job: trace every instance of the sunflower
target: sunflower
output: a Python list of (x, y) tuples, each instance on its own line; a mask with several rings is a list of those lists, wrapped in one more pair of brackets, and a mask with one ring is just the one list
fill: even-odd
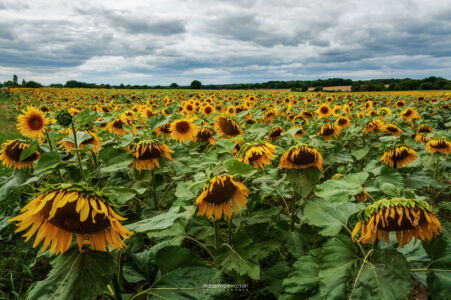
[(29, 138), (43, 137), (47, 125), (51, 122), (44, 116), (43, 112), (35, 107), (29, 106), (24, 110), (22, 110), (23, 114), (19, 115), (17, 118), (17, 127), (21, 134)]
[(202, 126), (198, 131), (195, 140), (196, 142), (203, 141), (208, 141), (210, 145), (214, 145), (216, 144), (216, 140), (217, 139), (213, 138), (214, 131), (211, 127), (207, 126)]
[(407, 108), (407, 109), (403, 111), (400, 113), (400, 117), (406, 121), (409, 121), (416, 118), (418, 115), (417, 111), (411, 108)]
[(345, 116), (340, 116), (334, 123), (335, 127), (337, 127), (341, 129), (345, 129), (349, 127), (351, 124), (351, 122), (349, 118)]
[(298, 115), (293, 118), (293, 122), (294, 124), (307, 125), (309, 124), (309, 120), (301, 115)]
[[(90, 138), (85, 140), (78, 145), (79, 149), (82, 150), (88, 145), (93, 145), (92, 151), (95, 152), (99, 152), (100, 149), (102, 149), (101, 142), (101, 138), (97, 136), (94, 132), (90, 130), (89, 130), (84, 131), (92, 137)], [(58, 142), (58, 143), (63, 145), (66, 149), (67, 152), (72, 153), (73, 153), (73, 148), (75, 148), (74, 144), (71, 140), (66, 138)], [(70, 136), (72, 135), (72, 129), (69, 128), (66, 133)]]
[(406, 103), (404, 101), (400, 100), (396, 102), (396, 105), (395, 103), (396, 108), (402, 108), (406, 106)]
[[(315, 115), (314, 112), (307, 110), (303, 109), (300, 116), (306, 119), (311, 119), (313, 119)], [(307, 124), (308, 124), (308, 120), (307, 120)]]
[(197, 132), (197, 125), (195, 125), (192, 121), (192, 119), (179, 119), (181, 120), (174, 121), (171, 123), (170, 128), (172, 137), (178, 141), (182, 143), (188, 141), (194, 140), (196, 136)]
[(301, 138), (302, 136), (306, 134), (306, 130), (300, 125), (295, 125), (290, 128), (292, 129), (296, 128), (298, 130), (295, 133), (295, 137), (297, 138)]
[(328, 141), (332, 139), (332, 137), (337, 137), (340, 133), (340, 127), (337, 127), (336, 125), (328, 123), (326, 123), (321, 127), (320, 131), (317, 135), (323, 137), (325, 141)]
[(130, 120), (124, 115), (123, 115), (118, 118), (114, 119), (111, 121), (107, 123), (106, 128), (110, 133), (114, 133), (120, 136), (124, 136), (127, 132), (124, 127), (124, 125), (132, 126), (132, 131), (136, 133), (136, 128)]
[(161, 126), (156, 129), (155, 130), (156, 134), (157, 132), (157, 136), (159, 136), (163, 134), (166, 138), (170, 137), (172, 132), (171, 129), (171, 124), (169, 123), (166, 124)]
[(85, 244), (93, 250), (107, 252), (107, 246), (120, 249), (126, 247), (121, 238), (128, 238), (132, 233), (118, 222), (126, 219), (117, 215), (101, 196), (94, 192), (85, 188), (71, 186), (73, 187), (52, 187), (31, 201), (21, 209), (21, 214), (9, 220), (9, 222), (18, 222), (16, 232), (20, 232), (32, 226), (24, 236), (27, 242), (36, 233), (33, 248), (39, 245), (43, 240), (42, 253), (50, 246), (50, 254), (56, 250), (56, 254), (64, 253), (72, 243), (73, 234), (77, 234), (77, 242), (81, 252)]
[(202, 191), (195, 201), (198, 208), (197, 216), (205, 215), (210, 218), (214, 215), (215, 220), (221, 218), (222, 214), (230, 219), (233, 213), (231, 206), (231, 202), (236, 213), (238, 213), (238, 202), (242, 207), (246, 207), (246, 198), (250, 191), (240, 182), (234, 181), (232, 176), (228, 175), (220, 175), (212, 178), (209, 183), (204, 186)]
[(281, 137), (281, 133), (285, 132), (285, 130), (280, 126), (274, 126), (269, 132), (267, 137), (269, 141), (272, 141)]
[(430, 153), (440, 152), (446, 154), (450, 154), (451, 152), (451, 142), (448, 141), (442, 138), (437, 138), (439, 139), (432, 139), (427, 142), (426, 147), (427, 151)]
[(417, 133), (415, 136), (415, 141), (416, 141), (422, 144), (426, 145), (431, 139), (432, 138), (427, 137), (423, 134)]
[(401, 168), (406, 165), (416, 160), (418, 155), (417, 155), (416, 151), (409, 147), (404, 145), (400, 145), (386, 150), (380, 160), (386, 165), (390, 166), (393, 168)]
[(155, 166), (159, 168), (159, 158), (163, 157), (168, 160), (172, 160), (170, 153), (175, 153), (166, 144), (158, 142), (152, 141), (140, 141), (142, 142), (130, 144), (126, 149), (129, 152), (133, 155), (133, 161), (130, 167), (139, 170), (153, 170)]
[(375, 202), (365, 208), (359, 215), (359, 220), (355, 226), (352, 233), (352, 239), (355, 243), (355, 237), (361, 228), (361, 235), (359, 240), (365, 244), (370, 242), (374, 243), (376, 238), (381, 241), (389, 242), (389, 233), (393, 231), (396, 232), (396, 237), (399, 245), (403, 247), (415, 236), (415, 243), (419, 237), (423, 241), (427, 240), (430, 241), (434, 236), (438, 236), (442, 230), (440, 223), (433, 213), (430, 205), (426, 202), (422, 200), (399, 198), (383, 199)]
[(329, 105), (325, 104), (323, 104), (318, 108), (317, 112), (319, 116), (323, 118), (327, 118), (332, 114), (332, 110), (330, 109)]
[(214, 113), (215, 109), (214, 106), (210, 105), (207, 105), (202, 108), (202, 112), (205, 116), (209, 117), (210, 116)]
[(383, 131), (390, 134), (390, 135), (395, 136), (400, 136), (403, 131), (397, 126), (393, 124), (385, 124), (382, 128)]
[(312, 146), (303, 144), (299, 144), (291, 147), (282, 156), (280, 162), (280, 169), (286, 168), (291, 169), (301, 169), (308, 168), (313, 166), (317, 168), (322, 171), (323, 158), (316, 148)]
[(263, 141), (264, 142), (260, 142), (252, 143), (244, 147), (242, 156), (239, 160), (247, 164), (250, 164), (255, 167), (263, 169), (265, 165), (271, 165), (271, 160), (274, 158), (277, 151), (275, 146)]
[(234, 137), (238, 135), (243, 135), (243, 131), (239, 125), (232, 117), (228, 116), (218, 116), (215, 121), (214, 127), (216, 131), (217, 131), (219, 136), (226, 138)]
[(28, 143), (23, 142), (19, 140), (10, 140), (3, 143), (0, 152), (0, 159), (2, 162), (2, 164), (8, 168), (22, 169), (25, 168), (32, 169), (34, 161), (38, 160), (41, 155), (37, 151), (26, 158), (20, 162), (20, 157), (23, 151), (30, 146)]
[(277, 111), (275, 109), (271, 109), (267, 111), (264, 114), (263, 122), (266, 124), (271, 124), (276, 116), (277, 116)]
[(379, 119), (375, 119), (377, 120), (371, 120), (367, 122), (363, 131), (365, 133), (371, 132), (377, 129), (382, 129), (384, 125)]

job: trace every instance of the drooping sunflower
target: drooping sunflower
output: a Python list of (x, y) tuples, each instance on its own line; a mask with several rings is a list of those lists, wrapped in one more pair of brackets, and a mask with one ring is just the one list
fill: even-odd
[[(300, 116), (306, 119), (311, 119), (313, 119), (315, 115), (314, 112), (313, 112), (309, 110), (304, 110), (306, 109), (302, 110), (301, 114)], [(308, 124), (308, 120), (307, 120), (307, 124)]]
[(317, 135), (323, 137), (325, 141), (328, 141), (332, 139), (332, 137), (336, 137), (335, 138), (340, 134), (340, 128), (330, 123), (325, 123), (321, 128), (318, 134)]
[(214, 211), (214, 219), (218, 220), (224, 213), (224, 217), (231, 218), (233, 213), (231, 208), (232, 204), (236, 214), (238, 211), (238, 202), (242, 207), (246, 207), (246, 198), (250, 191), (240, 182), (233, 180), (233, 177), (229, 175), (220, 175), (212, 178), (209, 183), (204, 186), (202, 191), (195, 201), (198, 208), (197, 216), (206, 215), (208, 219), (212, 217)]
[(295, 137), (298, 138), (299, 138), (306, 134), (306, 130), (300, 125), (295, 125), (290, 128), (292, 129), (296, 128), (298, 130), (295, 133)]
[(171, 129), (171, 123), (166, 123), (168, 124), (163, 125), (156, 129), (155, 130), (156, 134), (157, 132), (157, 136), (163, 135), (167, 138), (169, 138), (170, 137), (172, 132)]
[(275, 154), (277, 151), (275, 146), (267, 142), (262, 141), (260, 142), (251, 143), (248, 145), (244, 146), (241, 157), (239, 160), (247, 164), (249, 164), (257, 168), (265, 169), (264, 168), (265, 165), (271, 165), (271, 159), (275, 158)]
[(0, 152), (0, 159), (3, 165), (9, 168), (21, 169), (25, 168), (32, 169), (34, 161), (38, 160), (41, 155), (37, 151), (28, 157), (21, 161), (20, 162), (20, 157), (23, 151), (29, 147), (29, 144), (19, 140), (10, 140), (3, 143)]
[(239, 124), (232, 117), (228, 116), (218, 116), (215, 121), (214, 128), (218, 133), (219, 136), (226, 138), (234, 137), (238, 135), (243, 135), (243, 132)]
[(425, 145), (432, 139), (428, 137), (427, 137), (423, 134), (417, 133), (415, 136), (415, 141), (416, 141)]
[(418, 156), (415, 150), (409, 147), (404, 145), (400, 145), (386, 150), (380, 160), (386, 165), (390, 166), (393, 168), (401, 168), (416, 160)]
[(263, 122), (266, 124), (271, 124), (276, 116), (277, 116), (277, 110), (275, 109), (272, 109), (268, 110), (264, 113)]
[(304, 144), (301, 144), (290, 147), (282, 156), (280, 162), (279, 168), (281, 169), (285, 168), (292, 169), (302, 169), (311, 167), (315, 167), (322, 171), (323, 160), (322, 156), (316, 148), (312, 146)]
[(344, 129), (348, 128), (351, 124), (351, 122), (349, 118), (345, 116), (340, 116), (334, 123), (335, 126), (341, 128), (339, 129)]
[(208, 141), (210, 145), (215, 145), (216, 143), (216, 139), (212, 136), (214, 135), (214, 131), (211, 127), (207, 126), (202, 126), (198, 131), (195, 140), (197, 142), (204, 141)]
[(192, 121), (192, 119), (182, 119), (171, 122), (170, 128), (172, 137), (181, 143), (194, 140), (196, 136), (197, 132), (197, 125), (195, 125)]
[(400, 113), (400, 117), (406, 121), (409, 121), (417, 117), (418, 116), (418, 112), (414, 109), (412, 108), (408, 108), (406, 109)]
[(383, 131), (390, 134), (390, 135), (395, 136), (400, 136), (402, 134), (403, 130), (397, 126), (393, 124), (389, 123), (391, 124), (385, 124), (382, 128)]
[(56, 186), (49, 189), (31, 201), (21, 209), (21, 214), (9, 220), (9, 222), (18, 222), (16, 232), (20, 232), (32, 226), (24, 236), (26, 242), (36, 233), (33, 248), (37, 247), (43, 240), (42, 253), (50, 246), (50, 253), (62, 254), (68, 249), (72, 242), (73, 234), (77, 234), (77, 245), (81, 252), (85, 245), (94, 250), (107, 252), (107, 246), (120, 249), (126, 247), (121, 238), (127, 239), (132, 233), (121, 225), (120, 221), (127, 220), (117, 214), (113, 210), (99, 194), (86, 188), (75, 186), (66, 187)]
[(382, 121), (378, 119), (374, 120), (371, 120), (367, 122), (363, 131), (365, 133), (371, 132), (377, 130), (375, 129), (379, 129), (382, 130), (384, 125)]
[(281, 137), (281, 133), (285, 132), (284, 128), (280, 126), (276, 126), (272, 128), (271, 128), (269, 132), (267, 137), (269, 141), (273, 141)]
[(50, 122), (44, 115), (44, 113), (35, 107), (29, 105), (26, 109), (22, 110), (23, 114), (19, 115), (17, 118), (17, 127), (21, 134), (29, 138), (43, 137), (47, 126)]
[(437, 138), (439, 139), (432, 139), (427, 142), (426, 147), (427, 151), (430, 153), (440, 152), (446, 154), (450, 154), (451, 152), (451, 142), (448, 141), (442, 138)]
[(130, 167), (139, 170), (153, 170), (155, 166), (159, 169), (159, 158), (164, 158), (168, 160), (172, 160), (170, 153), (175, 153), (165, 144), (160, 142), (152, 141), (140, 141), (142, 142), (130, 144), (126, 149), (129, 152), (133, 155), (133, 161)]
[(423, 124), (419, 126), (418, 127), (416, 131), (416, 134), (424, 134), (431, 133), (432, 131), (432, 126), (426, 125), (427, 124)]
[(124, 115), (122, 115), (118, 118), (114, 119), (111, 121), (107, 123), (106, 128), (110, 133), (114, 133), (120, 136), (124, 136), (127, 132), (123, 125), (126, 125), (131, 126), (133, 132), (136, 132), (136, 128), (130, 119), (129, 119)]
[(327, 118), (332, 114), (332, 110), (330, 109), (329, 105), (325, 104), (322, 104), (318, 109), (317, 111), (318, 115), (322, 118)]
[(383, 199), (375, 202), (365, 208), (359, 215), (359, 220), (355, 226), (352, 234), (352, 238), (355, 243), (355, 237), (361, 229), (360, 241), (365, 244), (370, 243), (374, 243), (376, 239), (389, 243), (389, 233), (394, 231), (399, 244), (402, 248), (415, 236), (415, 243), (419, 237), (422, 241), (428, 240), (429, 242), (434, 236), (438, 236), (442, 230), (441, 224), (432, 212), (432, 208), (426, 201), (413, 199), (399, 198), (394, 198), (390, 199)]
[[(82, 150), (88, 145), (93, 145), (92, 151), (95, 152), (99, 152), (100, 149), (102, 149), (101, 142), (101, 138), (97, 136), (97, 134), (90, 130), (88, 130), (84, 131), (92, 137), (81, 142), (78, 146), (80, 150)], [(67, 152), (72, 153), (75, 146), (73, 142), (68, 139), (64, 139), (58, 142), (58, 143), (63, 145), (65, 147)], [(73, 133), (71, 128), (67, 128), (67, 134), (71, 137)]]

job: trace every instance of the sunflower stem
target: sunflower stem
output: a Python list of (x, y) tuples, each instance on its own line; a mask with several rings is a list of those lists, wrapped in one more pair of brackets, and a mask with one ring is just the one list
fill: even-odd
[[(55, 151), (54, 150), (53, 146), (52, 141), (49, 134), (47, 130), (44, 131), (44, 132), (48, 141), (49, 146), (51, 151)], [(57, 172), (57, 173), (61, 181), (63, 180), (62, 176), (60, 172), (59, 167), (56, 168)]]
[(152, 185), (153, 193), (154, 205), (157, 210), (159, 210), (159, 205), (156, 192), (156, 186), (155, 177), (155, 173), (154, 169), (151, 170), (152, 178)]
[(293, 232), (294, 232), (295, 210), (295, 204), (296, 198), (295, 200), (296, 193), (293, 193), (293, 195), (291, 199), (291, 204), (290, 221), (290, 231)]
[(231, 219), (232, 218), (228, 219), (228, 242), (231, 246), (232, 244), (232, 224)]
[(75, 151), (79, 166), (81, 175), (83, 179), (83, 181), (87, 184), (88, 184), (83, 168), (80, 156), (78, 149), (78, 144), (77, 139), (76, 132), (74, 124), (74, 122), (71, 123), (73, 133), (75, 149)]
[(98, 166), (97, 158), (96, 157), (96, 153), (95, 155), (94, 151), (91, 150), (91, 153), (95, 168), (99, 167)]
[(218, 249), (219, 245), (219, 232), (218, 225), (215, 219), (213, 219), (214, 232), (215, 244), (215, 248)]

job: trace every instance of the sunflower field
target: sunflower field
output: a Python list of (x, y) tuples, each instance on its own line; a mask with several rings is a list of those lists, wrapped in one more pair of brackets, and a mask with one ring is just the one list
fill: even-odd
[(17, 138), (4, 138), (0, 150), (0, 237), (2, 245), (0, 265), (0, 298), (11, 299), (390, 299), (451, 299), (451, 129), (451, 93), (341, 93), (265, 91), (229, 91), (24, 88), (4, 90), (0, 95), (16, 111)]

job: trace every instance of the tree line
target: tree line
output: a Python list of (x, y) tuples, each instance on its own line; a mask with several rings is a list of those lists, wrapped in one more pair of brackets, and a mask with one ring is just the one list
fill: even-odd
[[(424, 79), (409, 79), (411, 78), (397, 79), (393, 78), (389, 79), (356, 80), (339, 78), (335, 78), (312, 80), (271, 81), (260, 83), (217, 84), (204, 85), (198, 80), (193, 80), (190, 85), (185, 86), (181, 86), (174, 82), (168, 86), (158, 85), (136, 85), (124, 84), (116, 85), (89, 83), (73, 80), (69, 80), (64, 84), (60, 83), (50, 84), (49, 87), (64, 88), (101, 88), (108, 89), (112, 88), (117, 89), (210, 89), (226, 89), (237, 90), (260, 89), (289, 89), (293, 91), (306, 91), (313, 86), (315, 91), (321, 91), (323, 87), (344, 86), (351, 86), (351, 91), (385, 91), (418, 90), (451, 90), (451, 81), (441, 77), (432, 76)], [(23, 79), (21, 84), (19, 84), (17, 75), (14, 75), (12, 80), (7, 81), (0, 83), (0, 87), (15, 87), (38, 88), (44, 85), (34, 81), (26, 81)]]

